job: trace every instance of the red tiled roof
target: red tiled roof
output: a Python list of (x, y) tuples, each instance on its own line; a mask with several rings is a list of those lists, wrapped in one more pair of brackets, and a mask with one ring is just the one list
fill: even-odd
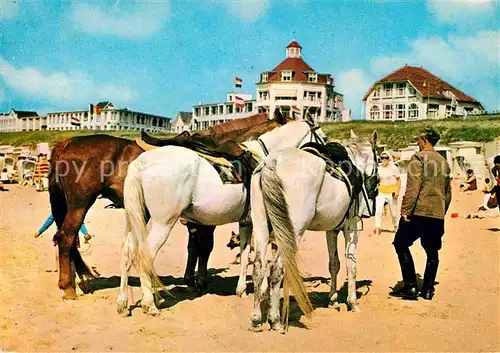
[(292, 71), (292, 82), (301, 82), (308, 81), (308, 77), (304, 72), (316, 72), (301, 58), (286, 58), (269, 73), (268, 82), (277, 82), (281, 81), (281, 71)]
[(302, 48), (299, 44), (299, 43), (294, 40), (295, 41), (293, 41), (286, 47), (289, 48)]
[[(409, 81), (425, 98), (427, 95), (431, 98), (446, 99), (451, 99), (445, 96), (444, 92), (450, 90), (455, 95), (457, 100), (465, 102), (479, 103), (478, 101), (464, 93), (428, 71), (421, 67), (404, 66), (379, 80), (374, 84), (382, 83)], [(373, 89), (375, 85), (370, 90), (365, 97), (366, 98)]]

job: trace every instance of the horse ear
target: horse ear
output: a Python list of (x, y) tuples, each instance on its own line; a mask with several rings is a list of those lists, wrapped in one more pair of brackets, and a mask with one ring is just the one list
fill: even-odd
[(231, 232), (232, 236), (235, 236), (236, 235), (234, 231)]
[(376, 146), (378, 142), (378, 134), (376, 130), (374, 130), (372, 134), (371, 141), (374, 146)]
[(353, 139), (359, 138), (358, 137), (352, 129), (350, 131), (350, 137)]
[(280, 124), (283, 125), (287, 123), (287, 120), (285, 116), (284, 116), (279, 108), (276, 108), (274, 112), (274, 120)]
[(309, 112), (307, 112), (305, 118), (305, 119), (309, 124), (314, 125), (315, 123), (315, 122), (312, 116)]

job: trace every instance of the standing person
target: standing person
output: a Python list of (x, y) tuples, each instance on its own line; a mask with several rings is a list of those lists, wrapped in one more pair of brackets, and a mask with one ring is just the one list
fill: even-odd
[(385, 151), (380, 154), (381, 163), (378, 169), (378, 174), (380, 182), (378, 189), (378, 194), (375, 201), (376, 202), (375, 225), (375, 235), (381, 235), (381, 228), (382, 218), (384, 211), (384, 205), (387, 201), (388, 204), (393, 226), (397, 232), (399, 214), (398, 216), (397, 202), (400, 190), (400, 175), (399, 170), (395, 164), (390, 159), (390, 155)]
[(404, 284), (401, 289), (393, 291), (390, 295), (406, 299), (413, 300), (417, 299), (418, 292), (414, 262), (409, 248), (418, 237), (427, 255), (426, 266), (420, 296), (428, 301), (434, 297), (434, 284), (439, 262), (438, 252), (441, 248), (444, 231), (444, 218), (451, 202), (450, 167), (445, 159), (435, 151), (434, 147), (441, 137), (435, 130), (429, 128), (422, 131), (417, 140), (420, 151), (413, 155), (408, 166), (406, 192), (403, 198), (399, 227), (393, 243), (400, 263)]
[[(44, 223), (36, 233), (35, 232), (34, 238), (38, 238), (39, 237), (51, 226), (54, 221), (54, 218), (52, 214), (50, 214)], [(92, 237), (88, 232), (88, 231), (84, 223), (82, 223), (82, 225), (80, 229), (80, 232), (84, 235), (85, 243), (87, 244)], [(56, 261), (55, 259), (56, 265), (55, 272), (58, 272), (59, 264), (58, 252), (58, 248), (56, 245), (55, 249), (56, 253), (55, 255)], [(79, 244), (78, 237), (77, 238), (77, 244)]]
[(37, 162), (35, 166), (34, 177), (34, 182), (36, 186), (36, 190), (39, 191), (43, 191), (47, 189), (48, 189), (48, 182), (49, 164), (44, 154), (39, 154)]
[(494, 165), (492, 169), (491, 170), (492, 175), (494, 179), (494, 188), (492, 192), (496, 197), (497, 202), (499, 209), (500, 207), (500, 155), (498, 155), (494, 157)]

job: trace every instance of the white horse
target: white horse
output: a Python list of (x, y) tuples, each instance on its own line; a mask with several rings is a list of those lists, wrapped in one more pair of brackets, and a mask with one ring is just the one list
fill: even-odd
[[(330, 175), (326, 170), (326, 163), (321, 158), (299, 149), (288, 149), (271, 153), (255, 171), (251, 181), (251, 213), (254, 230), (255, 254), (253, 278), (254, 282), (254, 306), (251, 317), (253, 330), (261, 331), (262, 320), (261, 303), (270, 290), (268, 319), (272, 330), (282, 330), (279, 308), (280, 292), (280, 284), (284, 277), (283, 323), (287, 323), (289, 292), (292, 292), (302, 311), (308, 316), (312, 313), (313, 309), (297, 265), (298, 245), (305, 230), (326, 231), (329, 255), (329, 268), (331, 276), (331, 289), (329, 295), (329, 305), (338, 308), (337, 277), (340, 266), (337, 248), (337, 238), (339, 231), (343, 231), (346, 245), (345, 254), (347, 266), (348, 286), (348, 294), (347, 303), (353, 311), (359, 311), (356, 295), (356, 247), (358, 239), (358, 221), (362, 211), (359, 206), (376, 187), (377, 181), (375, 146), (376, 140), (376, 131), (370, 141), (351, 136), (351, 140), (339, 147), (342, 151), (347, 153), (354, 166), (351, 175), (357, 187), (350, 197), (346, 183)], [(279, 250), (271, 261), (269, 285), (265, 267), (270, 228), (272, 229)]]
[[(145, 313), (152, 315), (159, 313), (154, 301), (153, 287), (163, 288), (154, 270), (153, 263), (158, 251), (167, 239), (173, 226), (181, 216), (195, 223), (207, 225), (220, 225), (236, 222), (240, 222), (240, 231), (242, 254), (241, 267), (245, 269), (245, 274), (240, 276), (237, 290), (243, 292), (246, 288), (246, 270), (249, 248), (247, 244), (252, 232), (250, 214), (243, 220), (247, 192), (242, 184), (223, 184), (220, 177), (214, 168), (194, 151), (176, 146), (165, 146), (142, 154), (130, 164), (124, 185), (124, 203), (127, 221), (127, 234), (122, 251), (120, 292), (117, 301), (117, 310), (120, 315), (128, 315), (128, 292), (127, 288), (128, 274), (133, 260), (139, 268), (141, 285), (143, 295), (141, 305)], [(263, 159), (268, 152), (291, 147), (296, 148), (312, 140), (326, 141), (326, 134), (312, 121), (293, 121), (264, 134), (256, 141), (248, 141), (242, 144)], [(151, 230), (148, 235), (145, 222), (146, 214), (146, 207), (150, 215)]]

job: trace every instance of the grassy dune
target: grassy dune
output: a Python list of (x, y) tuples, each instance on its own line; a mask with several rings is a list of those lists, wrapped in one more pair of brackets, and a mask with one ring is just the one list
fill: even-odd
[[(500, 115), (484, 117), (471, 117), (466, 120), (459, 119), (431, 120), (412, 122), (384, 122), (356, 121), (345, 123), (326, 123), (321, 127), (330, 138), (341, 139), (347, 138), (351, 129), (355, 131), (359, 136), (368, 136), (375, 128), (378, 133), (380, 143), (387, 144), (388, 148), (395, 149), (407, 146), (414, 138), (422, 128), (430, 126), (438, 130), (442, 136), (441, 144), (464, 140), (482, 142), (492, 141), (500, 137)], [(104, 133), (115, 136), (132, 139), (139, 136), (139, 132), (117, 131), (94, 131), (84, 130), (82, 131), (44, 131), (0, 133), (0, 145), (26, 146), (35, 147), (37, 143), (47, 142), (51, 145), (73, 136), (80, 136), (100, 133)], [(154, 135), (161, 137), (170, 137), (174, 134)]]

